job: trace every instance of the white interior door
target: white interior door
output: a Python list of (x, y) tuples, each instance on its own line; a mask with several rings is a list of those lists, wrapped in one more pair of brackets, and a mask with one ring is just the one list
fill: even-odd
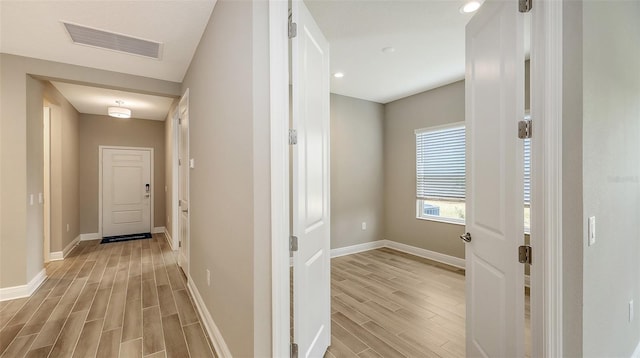
[(468, 357), (524, 357), (524, 265), (518, 262), (518, 248), (524, 242), (523, 211), (523, 142), (517, 136), (517, 124), (524, 116), (524, 70), (523, 15), (518, 12), (517, 1), (487, 0), (466, 26), (466, 98), (467, 158), (466, 227), (472, 238), (466, 245), (466, 348)]
[(102, 222), (102, 237), (151, 232), (151, 203), (152, 199), (151, 174), (151, 150), (124, 149), (102, 148), (102, 211), (103, 215)]
[(329, 45), (302, 1), (292, 1), (292, 19), (297, 25), (297, 35), (292, 41), (292, 74), (293, 126), (297, 131), (297, 144), (293, 149), (293, 235), (298, 236), (298, 251), (293, 254), (294, 270), (294, 338), (298, 346), (298, 354), (302, 357), (322, 357), (330, 344), (331, 333), (330, 300), (330, 238), (329, 173)]
[(188, 98), (188, 90), (181, 99), (179, 106), (179, 119), (178, 123), (179, 137), (178, 141), (179, 191), (179, 256), (178, 261), (180, 266), (186, 274), (188, 273), (189, 253), (189, 227), (189, 172), (190, 168), (189, 155), (189, 121)]

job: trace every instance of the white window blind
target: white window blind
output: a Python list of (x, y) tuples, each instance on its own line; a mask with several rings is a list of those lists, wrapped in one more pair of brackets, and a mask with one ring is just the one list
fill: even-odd
[(465, 129), (464, 124), (444, 128), (420, 130), (416, 131), (416, 149), (417, 199), (465, 200)]

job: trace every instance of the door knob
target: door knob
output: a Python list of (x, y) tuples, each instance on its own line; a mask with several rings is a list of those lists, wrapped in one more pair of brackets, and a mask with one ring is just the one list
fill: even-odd
[(471, 242), (472, 238), (471, 239), (471, 234), (467, 232), (465, 235), (460, 235), (460, 239), (461, 239), (466, 242)]

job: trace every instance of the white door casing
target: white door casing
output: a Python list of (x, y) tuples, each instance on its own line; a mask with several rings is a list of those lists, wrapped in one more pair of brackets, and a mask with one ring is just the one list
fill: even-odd
[(524, 69), (523, 14), (518, 12), (518, 2), (487, 0), (466, 26), (466, 97), (467, 158), (466, 227), (472, 238), (466, 245), (466, 348), (468, 357), (524, 357), (524, 265), (518, 262), (518, 247), (524, 243), (523, 204), (523, 141), (517, 137), (517, 124), (524, 116)]
[(151, 224), (152, 196), (153, 188), (151, 167), (152, 151), (148, 149), (131, 149), (101, 148), (102, 177), (101, 183), (102, 203), (102, 237), (151, 232)]
[(44, 175), (43, 182), (43, 230), (44, 228), (43, 236), (44, 240), (43, 244), (44, 254), (44, 262), (47, 263), (50, 261), (50, 248), (51, 226), (51, 205), (50, 201), (51, 195), (51, 128), (51, 107), (43, 107), (43, 153), (44, 157), (43, 160), (44, 166), (43, 171)]
[(293, 148), (293, 233), (298, 239), (298, 251), (293, 254), (294, 286), (294, 339), (298, 346), (299, 357), (322, 357), (330, 344), (331, 337), (330, 296), (330, 226), (329, 125), (329, 44), (302, 1), (295, 0), (292, 4), (292, 19), (297, 25), (297, 36), (292, 40), (293, 126), (297, 131), (297, 143)]
[(179, 194), (179, 251), (178, 263), (188, 277), (189, 271), (189, 244), (190, 226), (189, 203), (189, 172), (190, 168), (189, 153), (189, 108), (188, 89), (181, 99), (178, 107), (179, 119), (178, 132), (179, 130), (178, 140)]

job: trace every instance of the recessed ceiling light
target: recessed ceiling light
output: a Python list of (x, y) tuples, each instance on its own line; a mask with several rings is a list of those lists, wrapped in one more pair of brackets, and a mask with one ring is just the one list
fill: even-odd
[(481, 5), (480, 1), (476, 0), (469, 0), (471, 1), (467, 1), (460, 9), (460, 13), (470, 13), (475, 11), (478, 10)]
[(337, 78), (342, 78), (344, 77), (344, 73), (340, 72), (338, 72), (334, 74), (334, 77)]
[(389, 54), (395, 52), (396, 49), (393, 47), (386, 47), (381, 50), (384, 53)]

